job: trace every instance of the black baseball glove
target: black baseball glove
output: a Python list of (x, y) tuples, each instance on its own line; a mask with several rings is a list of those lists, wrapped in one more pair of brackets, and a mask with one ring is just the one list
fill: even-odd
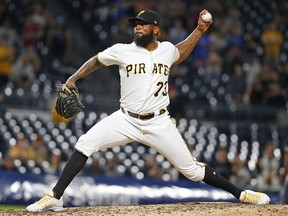
[(59, 90), (58, 95), (56, 101), (55, 109), (58, 114), (66, 119), (69, 119), (74, 117), (80, 112), (83, 110), (84, 106), (81, 102), (79, 98), (79, 93), (77, 87), (73, 87), (63, 84), (59, 85)]

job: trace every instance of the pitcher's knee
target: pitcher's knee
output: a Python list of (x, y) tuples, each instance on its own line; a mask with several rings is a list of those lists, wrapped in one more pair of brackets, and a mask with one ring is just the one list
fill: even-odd
[(98, 150), (97, 146), (95, 146), (95, 141), (93, 144), (93, 140), (90, 140), (89, 137), (88, 138), (85, 134), (81, 136), (80, 137), (77, 142), (75, 146), (76, 149), (81, 152), (85, 155), (89, 157), (97, 150)]
[(205, 173), (205, 166), (203, 165), (204, 166), (200, 165), (202, 166), (198, 166), (191, 169), (186, 170), (182, 170), (181, 172), (184, 176), (190, 180), (195, 182), (202, 181), (204, 179)]

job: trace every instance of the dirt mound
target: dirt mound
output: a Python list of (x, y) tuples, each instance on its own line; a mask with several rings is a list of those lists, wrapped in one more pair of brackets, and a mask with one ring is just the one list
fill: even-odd
[(190, 215), (205, 216), (209, 215), (216, 216), (235, 216), (240, 215), (245, 216), (249, 215), (253, 216), (258, 215), (264, 216), (265, 215), (283, 215), (287, 215), (288, 209), (288, 205), (253, 205), (237, 203), (231, 203), (215, 202), (211, 203), (201, 202), (195, 202), (191, 203), (165, 204), (154, 205), (120, 206), (107, 206), (85, 207), (81, 207), (65, 208), (64, 211), (55, 213), (53, 212), (31, 213), (22, 210), (16, 210), (0, 211), (0, 216), (25, 216), (31, 215), (52, 216), (52, 215), (63, 216), (123, 216), (166, 216), (171, 215), (176, 216), (192, 216)]

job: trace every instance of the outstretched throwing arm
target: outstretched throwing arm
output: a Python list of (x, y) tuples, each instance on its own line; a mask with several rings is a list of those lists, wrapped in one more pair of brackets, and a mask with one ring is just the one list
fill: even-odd
[(178, 64), (185, 60), (191, 53), (193, 50), (195, 46), (203, 34), (203, 33), (207, 31), (207, 30), (211, 25), (213, 21), (213, 20), (208, 21), (210, 22), (206, 22), (202, 19), (202, 15), (207, 13), (209, 12), (205, 9), (206, 10), (201, 11), (199, 15), (198, 22), (198, 24), (196, 28), (187, 38), (176, 45), (177, 49), (178, 48), (180, 54), (180, 58), (173, 64)]

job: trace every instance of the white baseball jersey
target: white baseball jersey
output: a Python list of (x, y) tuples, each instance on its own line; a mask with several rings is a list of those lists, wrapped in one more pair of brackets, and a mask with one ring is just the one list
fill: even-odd
[(118, 43), (102, 52), (98, 53), (98, 60), (106, 66), (113, 65), (119, 65), (119, 70), (121, 82), (121, 95), (120, 102), (122, 107), (134, 113), (147, 113), (153, 111), (159, 110), (168, 106), (169, 102), (169, 97), (167, 93), (168, 89), (168, 79), (171, 65), (176, 61), (177, 61), (180, 55), (178, 50), (171, 42), (158, 42), (158, 48), (152, 51), (149, 51), (142, 47), (137, 46), (134, 42), (130, 44), (122, 44)]
[[(144, 120), (132, 116), (126, 111), (118, 110), (94, 125), (87, 133), (82, 135), (76, 144), (76, 149), (80, 152), (89, 157), (95, 152), (107, 148), (126, 144), (135, 141), (144, 144), (153, 148), (165, 157), (184, 175), (189, 179), (195, 181), (200, 181), (204, 178), (205, 168), (204, 164), (198, 162), (188, 149), (186, 144), (176, 126), (172, 121), (167, 111)], [(150, 51), (138, 46), (134, 42), (130, 44), (117, 44), (107, 49), (102, 52), (98, 53), (98, 60), (103, 64), (107, 66), (115, 64), (119, 65), (119, 69), (121, 80), (121, 97), (120, 101), (121, 105), (124, 109), (137, 114), (143, 114), (152, 112), (156, 113), (161, 109), (165, 109), (169, 103), (168, 88), (168, 79), (171, 65), (178, 60), (180, 55), (178, 50), (174, 45), (169, 42), (158, 42), (157, 49)]]

